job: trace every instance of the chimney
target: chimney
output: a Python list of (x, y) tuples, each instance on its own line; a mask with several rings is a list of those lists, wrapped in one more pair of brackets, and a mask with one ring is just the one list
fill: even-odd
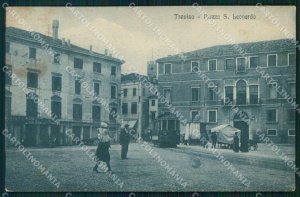
[(90, 45), (89, 52), (92, 53), (93, 53), (92, 47), (94, 46)]
[(59, 21), (57, 20), (53, 20), (52, 25), (52, 29), (53, 39), (58, 39), (58, 35)]
[(108, 49), (105, 49), (105, 54), (107, 57), (108, 53)]
[(67, 40), (67, 44), (70, 48), (71, 43), (70, 39)]

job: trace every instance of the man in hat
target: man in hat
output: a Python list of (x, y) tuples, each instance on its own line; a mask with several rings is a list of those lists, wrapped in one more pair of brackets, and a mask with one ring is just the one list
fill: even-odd
[(120, 132), (120, 136), (121, 152), (121, 158), (123, 159), (127, 159), (128, 146), (130, 141), (129, 125), (127, 124), (125, 124), (124, 128), (122, 128)]
[[(110, 162), (110, 155), (109, 151), (111, 138), (110, 137), (108, 134), (108, 124), (104, 122), (103, 121), (100, 125), (100, 127), (98, 130), (98, 139), (99, 141), (97, 149), (95, 154), (99, 161), (105, 162), (107, 167), (107, 171), (111, 171)], [(98, 173), (98, 161), (93, 169), (93, 171), (94, 171)], [(106, 172), (106, 169), (105, 170)]]

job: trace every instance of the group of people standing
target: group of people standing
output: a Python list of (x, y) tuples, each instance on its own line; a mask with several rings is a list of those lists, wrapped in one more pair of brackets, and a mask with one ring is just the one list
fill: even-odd
[[(108, 133), (108, 124), (104, 122), (102, 122), (99, 129), (98, 130), (98, 139), (99, 141), (97, 149), (95, 154), (99, 161), (105, 162), (109, 171), (112, 171), (110, 164), (110, 155), (109, 151), (111, 138), (110, 137)], [(130, 136), (129, 126), (127, 123), (124, 128), (121, 129), (120, 134), (121, 155), (121, 159), (127, 159), (128, 147), (130, 142), (131, 134)], [(97, 162), (93, 169), (93, 171), (98, 173), (98, 164)]]

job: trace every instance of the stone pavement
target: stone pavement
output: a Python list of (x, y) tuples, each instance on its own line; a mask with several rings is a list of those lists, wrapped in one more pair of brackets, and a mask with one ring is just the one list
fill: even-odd
[[(245, 177), (249, 180), (251, 184), (249, 188), (245, 187), (236, 176), (235, 176), (220, 162), (215, 159), (207, 157), (196, 157), (200, 159), (200, 164), (197, 168), (192, 166), (192, 161), (195, 159), (195, 155), (189, 153), (177, 152), (181, 148), (175, 149), (165, 149), (153, 147), (153, 151), (157, 152), (178, 174), (187, 184), (186, 188), (181, 185), (156, 161), (151, 156), (140, 144), (132, 143), (129, 146), (128, 160), (121, 160), (120, 155), (120, 145), (112, 145), (110, 150), (111, 156), (111, 165), (114, 172), (124, 184), (122, 189), (112, 181), (106, 173), (101, 173), (97, 174), (92, 171), (94, 164), (85, 153), (77, 146), (50, 148), (30, 148), (28, 149), (42, 164), (46, 166), (49, 170), (61, 183), (58, 189), (53, 185), (49, 181), (40, 171), (17, 150), (14, 148), (6, 148), (6, 188), (11, 191), (61, 191), (65, 192), (84, 191), (127, 191), (131, 192), (138, 191), (292, 191), (295, 187), (295, 177), (293, 172), (268, 168), (257, 165), (251, 165), (236, 162), (231, 164)], [(96, 146), (89, 146), (95, 152)]]
[[(241, 163), (251, 165), (255, 165), (264, 166), (267, 168), (271, 168), (283, 170), (291, 170), (291, 167), (287, 166), (287, 165), (282, 158), (280, 158), (281, 153), (284, 153), (284, 156), (287, 156), (288, 160), (295, 161), (295, 145), (276, 145), (280, 151), (277, 155), (272, 149), (273, 148), (265, 144), (260, 143), (258, 146), (258, 150), (254, 151), (252, 150), (246, 153), (242, 152), (235, 153), (230, 149), (225, 149), (217, 148), (217, 152), (218, 151), (227, 159), (231, 162), (237, 163)], [(212, 151), (199, 145), (193, 145), (187, 146), (182, 144), (178, 145), (177, 149), (173, 149), (174, 151), (192, 154), (211, 158), (216, 159), (216, 155), (213, 155)]]

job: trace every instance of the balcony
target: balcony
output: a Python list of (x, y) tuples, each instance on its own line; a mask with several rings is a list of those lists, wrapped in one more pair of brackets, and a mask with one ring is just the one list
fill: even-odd
[(206, 105), (222, 105), (223, 103), (223, 101), (221, 100), (207, 100), (206, 103)]

